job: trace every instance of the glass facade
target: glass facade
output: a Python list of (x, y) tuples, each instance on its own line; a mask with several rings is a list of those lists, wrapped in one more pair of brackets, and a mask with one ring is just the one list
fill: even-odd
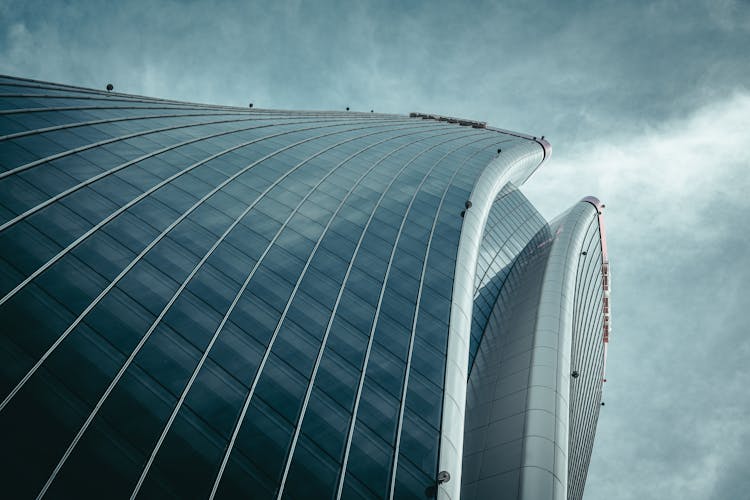
[[(472, 122), (425, 115), (408, 116), (350, 112), (279, 111), (203, 105), (119, 94), (0, 76), (0, 434), (3, 482), (10, 497), (349, 498), (392, 498), (457, 497), (461, 483), (461, 450), (465, 405), (460, 400), (471, 367), (492, 337), (492, 318), (525, 251), (549, 226), (513, 186), (522, 183), (549, 154), (547, 142)], [(583, 360), (602, 357), (601, 338), (590, 332), (603, 321), (590, 306), (603, 297), (594, 264), (580, 273), (586, 287), (577, 306), (575, 343)], [(596, 415), (588, 394), (601, 389), (595, 377), (570, 399), (582, 416), (570, 426), (583, 437), (570, 466), (585, 478)], [(436, 477), (446, 462), (455, 480), (439, 484)], [(462, 334), (470, 355), (453, 359)], [(500, 188), (490, 195), (481, 193), (488, 177)], [(592, 249), (600, 241), (594, 227), (586, 236)], [(458, 412), (446, 406), (446, 398), (457, 403)]]
[(540, 225), (532, 205), (519, 193), (519, 203), (530, 215), (526, 220), (527, 232), (516, 230), (514, 237), (523, 248), (511, 264), (486, 322), (469, 381), (462, 484), (462, 498), (546, 498), (578, 500), (582, 497), (601, 402), (607, 330), (604, 326), (609, 314), (607, 278), (608, 266), (598, 203), (586, 199), (552, 222)]

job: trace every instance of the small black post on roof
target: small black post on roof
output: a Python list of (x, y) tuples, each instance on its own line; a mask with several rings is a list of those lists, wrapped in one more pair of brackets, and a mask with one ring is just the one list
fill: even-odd
[(106, 89), (109, 93), (110, 92), (114, 89), (113, 84), (109, 83), (106, 85)]
[(251, 101), (248, 106), (249, 108), (253, 108), (253, 104)]

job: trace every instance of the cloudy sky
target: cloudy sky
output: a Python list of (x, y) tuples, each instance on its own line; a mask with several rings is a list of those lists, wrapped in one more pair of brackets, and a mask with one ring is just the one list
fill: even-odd
[(0, 73), (100, 88), (112, 81), (117, 91), (202, 102), (293, 109), (351, 109), (399, 113), (422, 111), (484, 120), (496, 126), (548, 137), (554, 154), (524, 189), (546, 216), (552, 217), (585, 195), (594, 194), (605, 202), (613, 276), (613, 328), (604, 401), (585, 499), (738, 499), (750, 495), (750, 337), (747, 326), (750, 255), (747, 249), (750, 181), (750, 3), (746, 0), (634, 2), (550, 2), (546, 4), (517, 1), (329, 1), (83, 2), (0, 1)]

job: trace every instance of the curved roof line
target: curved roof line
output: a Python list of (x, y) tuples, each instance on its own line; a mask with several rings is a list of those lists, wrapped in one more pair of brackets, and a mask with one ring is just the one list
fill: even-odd
[(603, 215), (603, 210), (605, 206), (596, 196), (587, 196), (581, 199), (581, 202), (586, 202), (592, 204), (597, 209), (599, 222), (599, 226), (602, 248), (602, 255), (603, 263), (609, 264), (607, 249), (607, 245), (606, 234)]
[(607, 351), (611, 326), (610, 307), (610, 295), (611, 279), (609, 269), (609, 261), (607, 249), (607, 244), (606, 233), (603, 215), (603, 210), (605, 206), (597, 197), (591, 196), (586, 196), (580, 201), (592, 204), (597, 209), (602, 255), (602, 275), (603, 297), (603, 309), (604, 313), (603, 324), (604, 359), (603, 366), (603, 382), (606, 382)]
[(546, 140), (544, 136), (539, 137), (517, 132), (507, 130), (495, 127), (487, 126), (486, 129), (495, 131), (503, 133), (509, 135), (530, 140), (534, 141), (541, 146), (544, 151), (544, 157), (542, 161), (548, 159), (551, 154), (552, 148), (551, 144)]

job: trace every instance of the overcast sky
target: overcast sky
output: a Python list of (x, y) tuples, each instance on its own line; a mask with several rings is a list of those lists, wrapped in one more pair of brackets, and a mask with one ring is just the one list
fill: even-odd
[(548, 137), (554, 154), (527, 184), (525, 191), (548, 218), (589, 194), (604, 201), (613, 276), (613, 327), (605, 397), (584, 499), (736, 499), (750, 496), (750, 339), (745, 314), (749, 312), (750, 256), (747, 249), (750, 208), (750, 5), (749, 1), (579, 2), (386, 1), (164, 2), (150, 1), (88, 2), (0, 1), (0, 73), (100, 88), (112, 81), (117, 91), (201, 102), (289, 109), (351, 109), (399, 113), (421, 111), (484, 120), (495, 126)]

